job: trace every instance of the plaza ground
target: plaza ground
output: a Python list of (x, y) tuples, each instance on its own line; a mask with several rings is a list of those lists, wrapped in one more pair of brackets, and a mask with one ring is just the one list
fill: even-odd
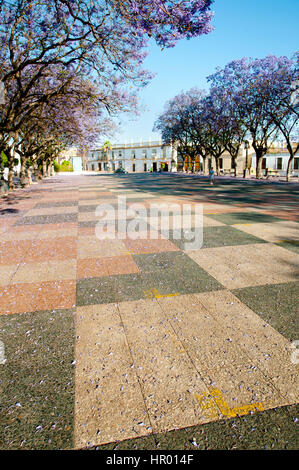
[[(212, 187), (206, 178), (156, 174), (100, 175), (57, 175), (33, 185), (28, 189), (14, 191), (0, 199), (0, 340), (3, 344), (0, 383), (0, 449), (7, 449), (245, 449), (298, 449), (297, 431), (298, 411), (298, 365), (294, 359), (295, 343), (299, 338), (298, 323), (298, 200), (299, 184), (236, 180), (219, 178)], [(138, 202), (147, 208), (154, 204), (203, 205), (203, 247), (195, 250), (186, 250), (185, 239), (176, 239), (174, 226), (167, 235), (158, 224), (156, 239), (149, 238), (152, 220), (147, 220), (143, 240), (122, 236), (112, 240), (99, 240), (94, 233), (99, 218), (95, 208), (101, 204), (109, 204), (116, 209), (119, 195), (126, 196), (127, 207)]]

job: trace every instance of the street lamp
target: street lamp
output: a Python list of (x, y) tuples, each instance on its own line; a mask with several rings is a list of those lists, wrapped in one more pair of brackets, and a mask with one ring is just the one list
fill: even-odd
[(247, 174), (248, 166), (248, 151), (250, 144), (249, 146), (249, 142), (250, 141), (246, 140), (244, 141), (244, 145), (246, 152), (245, 168), (243, 173), (243, 177), (246, 178)]

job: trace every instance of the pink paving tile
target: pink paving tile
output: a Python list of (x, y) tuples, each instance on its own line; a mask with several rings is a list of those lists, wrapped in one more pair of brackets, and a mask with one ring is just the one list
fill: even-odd
[(170, 241), (166, 239), (162, 239), (154, 240), (149, 239), (135, 240), (127, 239), (123, 241), (130, 252), (135, 254), (150, 253), (164, 252), (171, 251), (179, 251), (179, 248)]
[(14, 217), (8, 217), (6, 218), (1, 218), (0, 221), (0, 232), (3, 232), (9, 229), (9, 227), (13, 225), (16, 221), (16, 218)]
[(88, 235), (94, 235), (95, 233), (95, 227), (79, 227), (78, 230), (78, 234), (79, 236)]
[(128, 274), (138, 273), (139, 271), (138, 267), (135, 262), (132, 256), (130, 255), (124, 255), (124, 256), (105, 258), (105, 261), (108, 269), (109, 275)]
[[(30, 232), (28, 231), (36, 232), (53, 230), (62, 229), (70, 229), (77, 228), (77, 223), (69, 222), (65, 223), (49, 224), (45, 224), (19, 225), (13, 226), (11, 225), (8, 230), (14, 232), (25, 232), (23, 231)], [(16, 220), (14, 217), (14, 224)]]
[(290, 212), (282, 211), (263, 211), (263, 213), (287, 220), (296, 221), (296, 222), (299, 221), (298, 210), (297, 210), (292, 213), (290, 210)]
[(109, 276), (108, 268), (105, 262), (105, 258), (101, 258), (95, 259), (91, 258), (89, 259), (78, 259), (77, 264), (77, 278), (82, 278)]
[(75, 306), (76, 296), (76, 282), (71, 280), (69, 281), (59, 281), (44, 282), (36, 284), (11, 284), (5, 287), (0, 287), (0, 314), (13, 314), (63, 308), (70, 308)]
[(134, 261), (132, 255), (122, 255), (124, 256), (119, 256), (103, 258), (99, 258), (79, 259), (77, 262), (77, 278), (100, 277), (116, 275), (123, 274), (129, 274), (138, 273), (139, 271), (138, 267)]
[(31, 241), (31, 245), (25, 256), (24, 261), (26, 263), (34, 262), (38, 261), (55, 260), (62, 260), (69, 259), (77, 257), (77, 237), (60, 237), (62, 238), (46, 239), (36, 239)]
[(6, 241), (0, 243), (0, 265), (7, 265), (16, 264), (20, 263), (32, 245), (32, 240), (18, 240), (16, 241)]

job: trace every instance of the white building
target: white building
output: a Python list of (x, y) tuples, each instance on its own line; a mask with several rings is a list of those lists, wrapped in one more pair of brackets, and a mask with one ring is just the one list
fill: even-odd
[(125, 144), (117, 144), (111, 145), (111, 148), (107, 149), (100, 148), (89, 151), (85, 163), (85, 170), (98, 171), (114, 171), (119, 168), (122, 168), (129, 172), (139, 172), (158, 171), (176, 171), (177, 165), (177, 153), (174, 147), (167, 145), (163, 145), (162, 141), (145, 142)]
[[(273, 153), (267, 153), (263, 158), (262, 164), (262, 168), (265, 174), (269, 171), (274, 170), (281, 176), (285, 176), (286, 174), (289, 158), (289, 153), (281, 151), (283, 152)], [(299, 176), (299, 157), (295, 157), (291, 165), (291, 174), (294, 176)], [(255, 169), (256, 163), (256, 158), (255, 153), (252, 157), (252, 168)]]

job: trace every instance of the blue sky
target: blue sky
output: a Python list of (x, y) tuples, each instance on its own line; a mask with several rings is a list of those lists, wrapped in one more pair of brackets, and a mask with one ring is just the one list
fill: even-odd
[(163, 110), (165, 102), (183, 90), (187, 90), (195, 86), (207, 89), (206, 77), (215, 71), (217, 66), (223, 66), (230, 61), (244, 57), (260, 58), (270, 54), (290, 56), (299, 48), (298, 30), (299, 0), (215, 0), (213, 9), (215, 13), (213, 24), (215, 30), (208, 35), (194, 39), (179, 42), (175, 48), (161, 50), (155, 44), (151, 45), (149, 54), (144, 64), (146, 68), (157, 74), (148, 86), (139, 93), (139, 98), (142, 105), (146, 110), (133, 120), (126, 115), (122, 120), (121, 132), (117, 133), (114, 138), (110, 139), (113, 143), (135, 142), (159, 139), (159, 135), (152, 132), (153, 125), (155, 120)]

